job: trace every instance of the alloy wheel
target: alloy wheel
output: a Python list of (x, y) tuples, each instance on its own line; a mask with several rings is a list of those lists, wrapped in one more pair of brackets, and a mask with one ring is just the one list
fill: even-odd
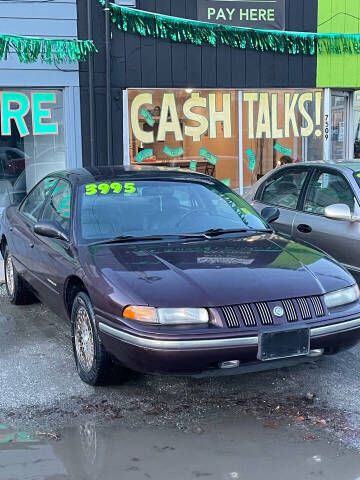
[(12, 259), (10, 255), (8, 255), (6, 261), (6, 282), (9, 293), (12, 297), (13, 293), (14, 295), (15, 287), (14, 268)]
[(85, 371), (89, 372), (93, 366), (95, 353), (94, 344), (93, 331), (91, 322), (90, 317), (85, 307), (81, 306), (78, 310), (76, 315), (75, 334), (75, 345), (77, 358), (81, 366)]

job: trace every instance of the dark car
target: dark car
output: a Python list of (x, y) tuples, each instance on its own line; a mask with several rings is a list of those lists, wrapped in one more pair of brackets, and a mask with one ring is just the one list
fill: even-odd
[(359, 290), (352, 276), (340, 265), (320, 252), (278, 236), (268, 224), (278, 216), (276, 209), (265, 209), (262, 217), (240, 197), (222, 183), (206, 175), (171, 169), (146, 167), (125, 167), (72, 170), (55, 173), (43, 179), (27, 196), (18, 207), (8, 207), (4, 214), (1, 247), (4, 258), (7, 290), (13, 304), (25, 303), (35, 296), (64, 318), (71, 319), (74, 353), (79, 374), (84, 381), (94, 385), (105, 381), (110, 360), (116, 359), (126, 372), (126, 367), (140, 372), (209, 375), (261, 370), (294, 364), (312, 357), (335, 353), (355, 345), (360, 340), (360, 313)]

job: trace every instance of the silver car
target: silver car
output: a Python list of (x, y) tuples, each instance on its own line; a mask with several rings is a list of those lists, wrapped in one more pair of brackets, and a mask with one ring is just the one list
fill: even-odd
[(266, 207), (277, 207), (280, 211), (280, 217), (272, 224), (278, 232), (299, 242), (310, 244), (315, 247), (329, 254), (345, 266), (359, 279), (360, 273), (360, 161), (333, 163), (316, 162), (286, 165), (270, 172), (262, 178), (244, 194), (244, 198), (260, 212)]

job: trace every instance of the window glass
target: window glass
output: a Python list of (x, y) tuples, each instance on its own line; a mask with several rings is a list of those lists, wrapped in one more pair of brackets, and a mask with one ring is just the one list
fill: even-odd
[(44, 204), (52, 190), (57, 181), (57, 179), (53, 177), (47, 177), (30, 193), (24, 202), (21, 207), (21, 212), (30, 219), (35, 222), (39, 220), (42, 209)]
[(354, 92), (354, 103), (353, 118), (354, 124), (353, 122), (354, 131), (353, 129), (354, 141), (354, 158), (356, 159), (360, 159), (360, 92), (359, 90)]
[(59, 170), (63, 170), (66, 166), (65, 133), (65, 125), (63, 91), (59, 89), (46, 90), (1, 88), (0, 93), (2, 101), (2, 122), (0, 136), (0, 215), (3, 208), (13, 203), (19, 204), (30, 190), (43, 178), (50, 173)]
[(232, 91), (187, 89), (167, 90), (131, 90), (129, 92), (129, 151), (130, 163), (134, 165), (146, 165), (184, 168), (210, 175), (220, 180), (227, 180), (232, 189), (239, 188), (239, 139), (238, 116), (238, 92)]
[(242, 94), (243, 99), (242, 108), (243, 156), (244, 187), (249, 187), (273, 169), (286, 164), (300, 163), (310, 161), (318, 161), (323, 160), (324, 123), (322, 110), (323, 96), (321, 90), (296, 90), (283, 89), (279, 90), (244, 90)]
[(81, 230), (80, 237), (87, 241), (92, 241), (112, 238), (122, 235), (146, 236), (203, 232), (210, 229), (263, 229), (267, 226), (256, 211), (239, 196), (222, 184), (209, 184), (182, 182), (160, 181), (130, 181), (122, 182), (118, 180), (80, 187), (79, 193), (80, 203), (79, 221)]
[(296, 169), (290, 168), (280, 175), (274, 175), (266, 183), (262, 196), (262, 202), (291, 209), (296, 209), (301, 190), (309, 170)]
[(324, 215), (324, 211), (326, 207), (335, 204), (344, 204), (348, 205), (351, 211), (354, 212), (355, 202), (353, 191), (348, 183), (341, 174), (333, 173), (323, 172), (320, 172), (312, 179), (307, 192), (304, 207), (305, 212), (322, 215)]
[(70, 219), (71, 197), (71, 186), (68, 182), (64, 180), (60, 180), (56, 185), (53, 191), (49, 200), (44, 208), (42, 216), (42, 220), (47, 221), (55, 221), (61, 225), (65, 232), (70, 233)]

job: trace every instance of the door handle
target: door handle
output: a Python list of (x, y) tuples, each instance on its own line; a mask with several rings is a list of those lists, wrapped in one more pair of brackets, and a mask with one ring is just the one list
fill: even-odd
[(306, 224), (301, 224), (297, 226), (297, 230), (302, 233), (306, 233), (307, 234), (312, 232), (312, 227)]
[(29, 246), (31, 247), (29, 248), (34, 248), (34, 243), (32, 242), (30, 242)]

